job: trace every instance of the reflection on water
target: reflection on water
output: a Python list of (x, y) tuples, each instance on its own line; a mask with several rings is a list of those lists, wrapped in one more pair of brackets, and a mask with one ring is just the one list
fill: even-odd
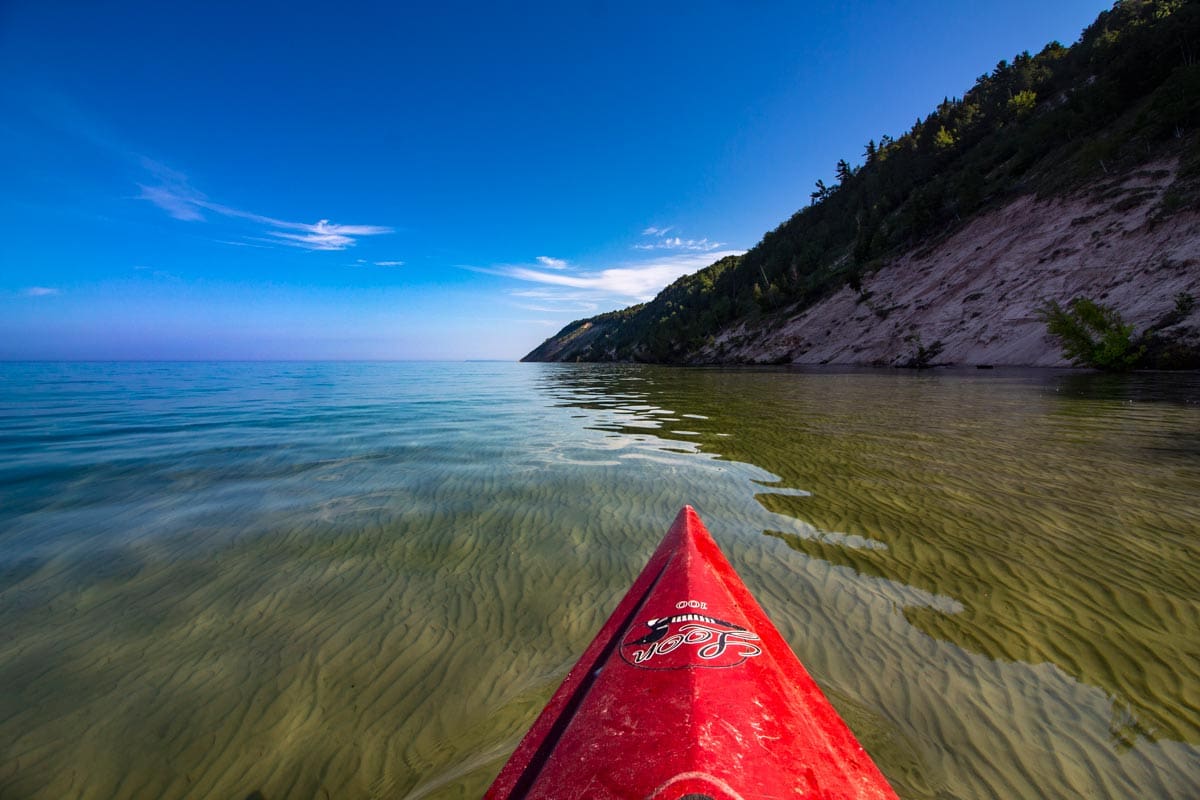
[(903, 797), (1200, 797), (1200, 503), (1200, 382), (1193, 376), (1086, 376), (1073, 373), (942, 373), (679, 370), (635, 366), (326, 364), (174, 365), (0, 365), (0, 797), (477, 797), (686, 501), (695, 504), (741, 574)]
[[(1015, 662), (1007, 692), (1027, 691), (1025, 666), (1048, 664), (1108, 700), (1106, 727), (1088, 732), (1102, 752), (1125, 753), (1151, 741), (1200, 745), (1200, 594), (1195, 575), (1200, 562), (1200, 379), (1179, 375), (1119, 376), (1044, 373), (909, 375), (877, 372), (659, 371), (596, 367), (587, 377), (565, 371), (556, 387), (568, 401), (592, 410), (682, 407), (709, 419), (681, 438), (676, 424), (661, 423), (657, 432), (730, 460), (752, 463), (780, 477), (757, 494), (764, 509), (808, 525), (804, 530), (766, 528), (764, 532), (820, 563), (925, 592), (929, 597), (902, 606), (909, 639), (922, 633), (999, 664)], [(916, 660), (904, 665), (902, 649), (876, 665), (903, 678), (930, 667)], [(1045, 793), (1044, 777), (1007, 787), (1021, 795)], [(1002, 727), (993, 705), (974, 702), (991, 727)], [(1121, 781), (1079, 786), (1121, 795)], [(601, 424), (630, 434), (636, 429), (612, 415)], [(1035, 757), (1023, 754), (1020, 769), (1036, 777)], [(818, 652), (837, 634), (830, 630), (811, 649)], [(995, 761), (997, 751), (980, 747), (975, 755)], [(1015, 759), (1020, 751), (1014, 740), (1005, 747)], [(808, 648), (796, 647), (811, 664)]]

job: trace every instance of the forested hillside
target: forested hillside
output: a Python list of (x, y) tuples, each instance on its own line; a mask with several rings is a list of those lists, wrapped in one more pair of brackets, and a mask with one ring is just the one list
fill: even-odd
[(837, 164), (837, 182), (829, 186), (818, 180), (808, 204), (742, 256), (725, 259), (671, 284), (649, 303), (573, 323), (527, 356), (525, 360), (628, 360), (678, 363), (713, 359), (712, 340), (721, 330), (796, 314), (848, 285), (857, 291), (868, 276), (899, 257), (933, 246), (980, 214), (1026, 194), (1043, 198), (1069, 195), (1155, 160), (1178, 163), (1168, 187), (1154, 198), (1153, 218), (1162, 219), (1200, 207), (1200, 2), (1179, 0), (1123, 0), (1098, 17), (1069, 49), (1053, 41), (1035, 54), (1024, 52), (984, 73), (961, 98), (948, 98), (903, 134), (883, 134)]

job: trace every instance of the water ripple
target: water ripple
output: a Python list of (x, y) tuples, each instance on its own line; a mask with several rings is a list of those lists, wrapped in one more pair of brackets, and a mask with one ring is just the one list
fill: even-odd
[(477, 797), (635, 575), (684, 501), (695, 504), (757, 596), (904, 798), (1023, 796), (1200, 796), (1200, 655), (1197, 651), (1200, 461), (1194, 380), (1088, 383), (1061, 373), (923, 376), (889, 373), (681, 370), (633, 366), (372, 364), (0, 365), (0, 797)]

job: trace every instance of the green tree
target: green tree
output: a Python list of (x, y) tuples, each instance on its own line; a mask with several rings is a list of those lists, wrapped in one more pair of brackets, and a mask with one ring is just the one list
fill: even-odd
[(1075, 297), (1064, 310), (1055, 300), (1046, 303), (1037, 311), (1038, 315), (1047, 325), (1049, 333), (1060, 341), (1064, 355), (1075, 364), (1108, 371), (1125, 371), (1134, 367), (1145, 351), (1145, 346), (1135, 344), (1133, 337), (1134, 326), (1125, 324), (1116, 310), (1083, 297)]
[(956, 142), (955, 137), (944, 126), (939, 128), (935, 135), (934, 140), (935, 146), (939, 151), (952, 149)]
[(836, 175), (839, 183), (844, 184), (848, 182), (853, 175), (853, 171), (850, 165), (844, 158), (838, 161), (836, 168)]
[(1007, 107), (1014, 117), (1018, 119), (1022, 119), (1032, 112), (1036, 106), (1037, 97), (1036, 92), (1029, 90), (1024, 90), (1016, 94), (1008, 100)]

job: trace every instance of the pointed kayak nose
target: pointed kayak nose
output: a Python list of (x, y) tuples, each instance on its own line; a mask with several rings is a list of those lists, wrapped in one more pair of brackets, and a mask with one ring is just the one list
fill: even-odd
[(691, 505), (684, 507), (632, 586), (518, 746), (485, 796), (489, 798), (655, 798), (661, 800), (735, 800), (754, 797), (896, 798), (890, 786), (746, 588)]

